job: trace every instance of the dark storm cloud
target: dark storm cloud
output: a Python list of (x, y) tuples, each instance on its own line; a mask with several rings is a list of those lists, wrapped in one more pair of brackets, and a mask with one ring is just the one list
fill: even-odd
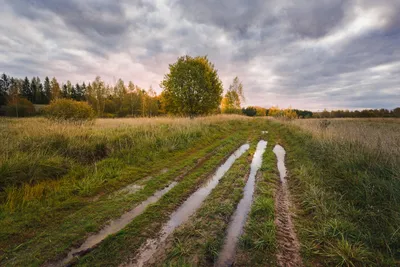
[(289, 6), (286, 10), (285, 15), (292, 32), (293, 32), (301, 37), (317, 38), (328, 34), (331, 30), (340, 25), (345, 16), (346, 9), (349, 9), (349, 0), (308, 0), (310, 1), (301, 2), (295, 1), (292, 6)]
[(185, 0), (137, 0), (133, 1), (123, 0), (116, 1), (96, 0), (83, 1), (73, 0), (0, 0), (2, 22), (0, 26), (0, 71), (19, 76), (56, 76), (62, 81), (69, 79), (73, 82), (91, 80), (98, 74), (109, 83), (120, 77), (146, 87), (152, 85), (156, 88), (171, 62), (183, 54), (206, 55), (214, 62), (226, 88), (236, 74), (242, 80), (246, 89), (247, 104), (267, 106), (274, 105), (287, 106), (291, 105), (300, 108), (320, 109), (326, 107), (338, 108), (395, 107), (400, 95), (400, 2), (396, 0), (310, 0), (294, 1), (290, 0), (254, 1), (249, 2), (238, 0), (205, 1)]

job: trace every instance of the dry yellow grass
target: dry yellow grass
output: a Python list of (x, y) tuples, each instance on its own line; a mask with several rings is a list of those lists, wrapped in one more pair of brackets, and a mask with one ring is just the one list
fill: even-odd
[[(395, 161), (399, 161), (400, 155), (400, 119), (386, 119), (378, 118), (376, 119), (331, 119), (327, 120), (323, 119), (304, 119), (291, 121), (290, 124), (293, 124), (310, 133), (314, 136), (322, 139), (327, 142), (347, 141), (358, 144), (373, 151), (374, 153), (378, 153), (382, 156), (391, 158)], [(325, 129), (323, 125), (324, 121), (328, 121), (328, 125)]]

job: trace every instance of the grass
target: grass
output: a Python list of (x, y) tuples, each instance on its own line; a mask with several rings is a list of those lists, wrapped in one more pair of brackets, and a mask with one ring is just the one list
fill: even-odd
[[(240, 145), (248, 140), (252, 143), (250, 151), (237, 160), (189, 222), (173, 233), (163, 256), (157, 264), (186, 266), (196, 265), (209, 266), (217, 259), (230, 218), (243, 193), (244, 178), (248, 172), (255, 142), (261, 137), (261, 130), (268, 130), (268, 144), (257, 179), (253, 205), (240, 242), (235, 264), (239, 266), (274, 266), (277, 246), (274, 221), (274, 192), (279, 179), (273, 147), (277, 142), (285, 148), (289, 188), (296, 207), (294, 221), (301, 245), (301, 252), (305, 266), (394, 266), (400, 264), (400, 121), (393, 119), (296, 120), (291, 122), (272, 121), (235, 116), (214, 116), (205, 118), (99, 119), (95, 123), (82, 125), (50, 122), (42, 118), (16, 119), (0, 119), (0, 266), (39, 266), (46, 262), (62, 258), (71, 247), (81, 244), (89, 234), (98, 231), (111, 219), (116, 218), (173, 181), (180, 181), (176, 186), (119, 232), (106, 238), (101, 244), (75, 263), (81, 266), (115, 266), (127, 261), (136, 255), (141, 245), (149, 238), (155, 237), (172, 212), (206, 180), (223, 160)], [(144, 187), (134, 193), (114, 193), (132, 183)]]
[(131, 223), (118, 233), (109, 237), (95, 249), (80, 260), (78, 265), (83, 266), (115, 266), (127, 261), (136, 254), (139, 248), (146, 239), (155, 237), (161, 228), (162, 224), (168, 220), (169, 216), (190, 194), (194, 192), (197, 188), (227, 156), (237, 148), (238, 144), (245, 141), (246, 136), (241, 136), (233, 139), (218, 151), (215, 156), (206, 161), (202, 166), (189, 174), (176, 186), (166, 194), (155, 204), (148, 207), (146, 211), (134, 219)]
[[(397, 147), (390, 147), (398, 142), (394, 137), (398, 135), (399, 121), (393, 120), (388, 121), (354, 120), (333, 120), (327, 129), (318, 129), (319, 121), (295, 122), (302, 130), (297, 126), (280, 125), (276, 127), (287, 151), (287, 162), (289, 170), (289, 184), (294, 198), (300, 209), (300, 213), (296, 220), (297, 228), (302, 246), (302, 252), (306, 265), (313, 266), (317, 262), (326, 265), (334, 265), (357, 266), (361, 265), (382, 266), (391, 266), (399, 264), (400, 252), (400, 238), (399, 234), (400, 216), (400, 159)], [(359, 134), (366, 129), (370, 129), (371, 133)], [(373, 136), (381, 136), (381, 141), (377, 142)]]
[(255, 193), (253, 199), (253, 204), (246, 224), (244, 228), (244, 232), (240, 239), (239, 246), (236, 257), (235, 266), (272, 266), (276, 265), (276, 234), (274, 220), (274, 197), (275, 189), (279, 180), (279, 174), (276, 165), (276, 158), (273, 149), (277, 140), (276, 132), (271, 123), (267, 127), (269, 134), (263, 138), (269, 142), (263, 156), (262, 165), (256, 177)]
[[(141, 201), (195, 165), (198, 160), (205, 157), (218, 147), (237, 138), (241, 133), (235, 134), (238, 129), (246, 131), (251, 127), (250, 120), (242, 117), (231, 117), (218, 116), (193, 120), (185, 119), (155, 119), (98, 120), (94, 125), (53, 124), (41, 118), (23, 119), (2, 119), (2, 126), (6, 125), (1, 133), (2, 141), (6, 146), (1, 146), (1, 166), (3, 186), (0, 195), (1, 202), (0, 217), (0, 260), (3, 265), (36, 265), (65, 253), (67, 248), (74, 244), (78, 244), (88, 233), (98, 230), (108, 219), (116, 217), (136, 203)], [(71, 168), (64, 168), (65, 175), (48, 177), (42, 166), (28, 162), (40, 158), (60, 158), (71, 163)], [(145, 182), (145, 188), (133, 195), (117, 199), (110, 199), (105, 196), (128, 184), (146, 179), (150, 174), (155, 177)], [(24, 165), (36, 175), (28, 181), (24, 178), (18, 182), (3, 180), (3, 177), (17, 177), (13, 175)], [(153, 175), (168, 167), (168, 173)]]
[(255, 149), (257, 142), (260, 137), (260, 130), (253, 133), (250, 139), (250, 149), (238, 159), (235, 162), (231, 169), (226, 173), (217, 186), (210, 194), (204, 202), (200, 209), (192, 216), (189, 222), (179, 227), (169, 239), (169, 245), (167, 245), (163, 256), (162, 255), (154, 265), (175, 266), (212, 266), (217, 260), (224, 241), (226, 231), (230, 221), (231, 217), (243, 195), (243, 189), (250, 170), (250, 165)]

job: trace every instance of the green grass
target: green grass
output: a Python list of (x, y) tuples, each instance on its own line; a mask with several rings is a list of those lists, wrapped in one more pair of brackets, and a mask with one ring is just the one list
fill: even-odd
[[(19, 266), (38, 265), (49, 259), (53, 259), (66, 252), (71, 245), (80, 243), (88, 233), (99, 230), (109, 219), (117, 217), (161, 188), (196, 165), (199, 159), (209, 157), (217, 147), (231, 142), (241, 135), (237, 130), (248, 131), (251, 126), (249, 120), (235, 117), (221, 118), (216, 117), (196, 120), (165, 119), (156, 123), (152, 121), (144, 121), (144, 125), (138, 123), (134, 120), (123, 120), (126, 126), (120, 122), (114, 126), (115, 120), (101, 120), (98, 125), (54, 125), (40, 119), (9, 120), (7, 131), (2, 132), (3, 137), (8, 138), (8, 145), (1, 149), (1, 166), (7, 169), (10, 162), (16, 161), (21, 153), (27, 154), (25, 160), (38, 154), (44, 156), (56, 155), (71, 162), (73, 168), (66, 170), (67, 174), (61, 177), (51, 177), (47, 179), (37, 171), (38, 179), (20, 184), (7, 185), (0, 194), (2, 201), (0, 212), (0, 261), (2, 265), (14, 265)], [(93, 163), (81, 162), (63, 154), (71, 144), (86, 149), (85, 143), (97, 137), (101, 140), (105, 139), (108, 153), (106, 157)], [(119, 198), (107, 198), (112, 192), (132, 182), (142, 183), (146, 187), (137, 193)], [(69, 140), (58, 147), (52, 145), (51, 138), (60, 135), (65, 135), (61, 139)], [(23, 126), (32, 127), (39, 123), (32, 131), (24, 133)], [(37, 149), (21, 152), (23, 144)], [(167, 167), (168, 173), (159, 173)], [(151, 179), (140, 181), (151, 175)], [(48, 128), (43, 133), (42, 128)], [(91, 136), (86, 139), (81, 136)]]
[[(257, 179), (253, 205), (241, 239), (236, 261), (237, 266), (274, 266), (277, 246), (274, 222), (274, 192), (279, 179), (273, 147), (277, 142), (285, 148), (289, 188), (296, 207), (294, 221), (301, 245), (301, 253), (306, 266), (322, 265), (327, 266), (391, 266), (400, 265), (400, 164), (398, 131), (400, 123), (394, 120), (383, 123), (372, 121), (334, 121), (335, 128), (320, 129), (318, 120), (300, 120), (290, 124), (235, 116), (218, 116), (209, 118), (183, 119), (102, 119), (87, 125), (55, 124), (41, 118), (19, 119), (0, 119), (0, 266), (39, 266), (47, 261), (63, 258), (71, 247), (81, 244), (89, 234), (98, 231), (111, 219), (116, 218), (174, 180), (180, 180), (176, 186), (119, 232), (107, 238), (97, 247), (76, 263), (82, 266), (115, 266), (134, 257), (142, 244), (149, 238), (154, 238), (174, 210), (197, 189), (227, 156), (250, 138), (252, 148), (235, 163), (194, 216), (171, 236), (164, 255), (165, 265), (210, 265), (215, 261), (222, 246), (227, 225), (241, 197), (244, 184), (243, 178), (248, 171), (255, 141), (260, 137), (260, 130), (268, 130), (269, 134), (265, 136), (268, 144)], [(132, 183), (141, 184), (144, 188), (132, 194), (114, 194), (118, 190)]]
[(180, 266), (184, 265), (191, 266), (212, 266), (218, 258), (219, 252), (222, 248), (227, 228), (238, 203), (243, 195), (243, 189), (250, 170), (250, 165), (255, 149), (257, 142), (260, 137), (260, 131), (253, 133), (250, 139), (250, 149), (238, 159), (235, 162), (231, 169), (226, 173), (217, 186), (206, 199), (200, 209), (191, 217), (190, 221), (178, 228), (168, 240), (169, 244), (163, 256), (159, 258), (156, 265), (173, 266)]
[[(382, 266), (391, 266), (399, 264), (400, 254), (400, 236), (399, 232), (400, 218), (400, 157), (387, 159), (384, 154), (377, 155), (375, 150), (363, 146), (360, 141), (336, 138), (327, 140), (322, 137), (313, 137), (295, 127), (277, 125), (277, 129), (287, 152), (287, 163), (289, 171), (289, 185), (300, 212), (295, 219), (302, 247), (302, 254), (306, 265), (313, 266), (317, 262), (326, 265), (334, 265), (357, 266), (361, 265)], [(392, 163), (397, 160), (397, 164)]]
[(155, 204), (148, 207), (145, 212), (137, 217), (121, 231), (114, 235), (110, 236), (102, 243), (90, 253), (85, 256), (80, 260), (78, 265), (83, 266), (116, 266), (128, 260), (135, 255), (140, 246), (149, 238), (155, 237), (161, 228), (162, 224), (168, 220), (169, 216), (190, 194), (194, 192), (201, 183), (217, 168), (220, 163), (242, 143), (247, 139), (247, 132), (237, 133), (236, 138), (231, 137), (230, 142), (223, 147), (212, 157), (199, 168), (188, 174), (181, 182), (165, 195)]
[(276, 265), (276, 242), (274, 218), (274, 192), (279, 180), (279, 174), (276, 165), (276, 159), (275, 155), (272, 151), (277, 141), (276, 133), (275, 129), (276, 125), (269, 123), (267, 129), (269, 133), (262, 138), (268, 141), (267, 147), (264, 153), (263, 158), (262, 165), (256, 177), (255, 193), (254, 194), (252, 207), (245, 227), (244, 232), (240, 239), (239, 246), (235, 262), (235, 266), (272, 266)]

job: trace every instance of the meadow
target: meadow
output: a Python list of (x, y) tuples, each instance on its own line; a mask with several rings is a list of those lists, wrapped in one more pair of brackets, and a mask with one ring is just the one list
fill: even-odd
[(290, 208), (299, 242), (303, 265), (390, 266), (399, 264), (400, 255), (400, 121), (396, 119), (303, 119), (284, 121), (268, 118), (253, 118), (236, 115), (219, 115), (192, 119), (186, 118), (147, 118), (97, 119), (92, 123), (80, 124), (55, 122), (39, 117), (18, 119), (0, 118), (0, 266), (58, 266), (72, 248), (77, 248), (89, 237), (97, 233), (112, 221), (119, 218), (159, 191), (168, 188), (161, 196), (120, 229), (72, 260), (72, 264), (86, 266), (116, 266), (131, 261), (139, 255), (146, 240), (156, 238), (167, 221), (193, 193), (200, 189), (236, 149), (247, 142), (250, 148), (237, 158), (194, 213), (167, 237), (162, 250), (157, 251), (150, 266), (210, 266), (216, 264), (232, 217), (242, 197), (250, 170), (250, 165), (259, 140), (269, 141), (257, 174), (252, 205), (236, 250), (235, 266), (273, 266), (281, 264), (277, 254), (281, 250), (279, 230), (276, 226), (278, 192), (282, 186), (273, 149), (276, 144), (282, 145), (286, 151), (287, 177), (291, 202)]

